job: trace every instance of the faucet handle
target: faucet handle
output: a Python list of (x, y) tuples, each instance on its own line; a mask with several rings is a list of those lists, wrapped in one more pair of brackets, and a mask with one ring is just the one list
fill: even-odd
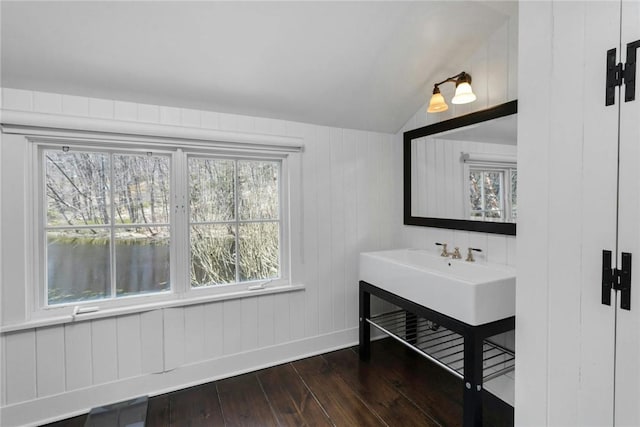
[(482, 252), (482, 250), (481, 249), (469, 247), (468, 250), (468, 254), (466, 260), (466, 261), (471, 262), (475, 262), (475, 260), (473, 256), (473, 252)]
[(437, 242), (434, 244), (437, 246), (442, 246), (442, 250), (440, 255), (443, 257), (447, 257), (450, 255), (447, 250), (447, 243), (443, 243)]

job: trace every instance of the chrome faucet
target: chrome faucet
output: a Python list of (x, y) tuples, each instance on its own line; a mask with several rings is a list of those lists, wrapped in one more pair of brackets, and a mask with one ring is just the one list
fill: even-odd
[(459, 250), (459, 247), (455, 247), (453, 253), (451, 253), (451, 258), (454, 259), (461, 259), (462, 257)]
[(442, 250), (440, 256), (444, 257), (448, 257), (452, 254), (447, 251), (447, 245), (446, 243), (442, 243), (436, 242), (435, 245), (437, 246), (441, 246), (442, 248)]
[(468, 250), (468, 254), (466, 260), (466, 261), (471, 262), (475, 262), (475, 260), (473, 254), (474, 250), (476, 252), (482, 252), (482, 250), (481, 249), (469, 247)]

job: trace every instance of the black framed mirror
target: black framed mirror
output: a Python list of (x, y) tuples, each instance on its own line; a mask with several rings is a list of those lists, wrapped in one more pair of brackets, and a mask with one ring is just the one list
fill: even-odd
[(516, 235), (517, 203), (517, 166), (516, 161), (517, 139), (517, 99), (500, 105), (405, 132), (403, 141), (404, 173), (404, 224), (431, 227), (509, 235)]

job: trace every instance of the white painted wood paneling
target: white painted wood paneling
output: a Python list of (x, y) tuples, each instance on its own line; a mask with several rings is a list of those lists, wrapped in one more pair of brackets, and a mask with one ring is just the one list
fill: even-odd
[(62, 113), (62, 99), (61, 95), (57, 94), (41, 92), (33, 92), (33, 99), (34, 111), (46, 113)]
[(223, 338), (223, 354), (227, 355), (237, 353), (242, 350), (242, 300), (230, 300), (223, 302), (223, 323), (224, 327)]
[[(302, 154), (297, 153), (289, 156), (288, 164), (289, 180), (290, 184), (298, 181), (299, 185), (290, 185), (289, 197), (290, 219), (289, 229), (290, 241), (290, 270), (291, 278), (294, 283), (304, 281), (305, 274), (304, 253), (304, 204), (303, 173)], [(305, 293), (293, 293), (289, 298), (290, 339), (299, 339), (305, 336), (306, 320), (306, 290)], [(301, 135), (301, 126), (293, 123), (287, 123), (287, 136)]]
[[(382, 180), (382, 176), (381, 172), (385, 166), (382, 157), (384, 141), (383, 135), (376, 133), (368, 132), (370, 144), (369, 151), (370, 157), (367, 161), (368, 165), (367, 169), (370, 182), (367, 189), (368, 199), (367, 207), (372, 211), (373, 229), (373, 240), (372, 247), (376, 250), (384, 248), (385, 244), (382, 240), (382, 229), (381, 225), (385, 216), (387, 207), (381, 203), (383, 199), (381, 194)], [(377, 208), (371, 210), (371, 206), (376, 206)]]
[(252, 117), (234, 114), (219, 113), (219, 117), (220, 127), (223, 129), (233, 131), (250, 132), (254, 130), (254, 122), (255, 118)]
[(273, 295), (274, 299), (274, 344), (280, 344), (289, 341), (291, 338), (291, 329), (292, 327), (290, 314), (291, 294), (282, 293), (280, 294)]
[(533, 25), (520, 25), (520, 38), (519, 51), (529, 53), (520, 56), (518, 81), (528, 83), (518, 87), (519, 108), (518, 141), (519, 177), (518, 259), (516, 305), (517, 324), (516, 335), (516, 359), (515, 398), (517, 407), (515, 424), (521, 426), (534, 426), (547, 425), (548, 390), (547, 385), (548, 330), (549, 326), (546, 309), (548, 296), (546, 253), (549, 247), (548, 220), (546, 213), (549, 207), (548, 193), (540, 190), (549, 186), (548, 171), (549, 146), (542, 141), (547, 141), (550, 132), (548, 107), (552, 89), (547, 81), (542, 82), (537, 75), (550, 73), (550, 64), (545, 58), (546, 52), (552, 49), (552, 33), (546, 25), (552, 18), (552, 9), (549, 3), (521, 2), (518, 7), (523, 23), (525, 19)]
[(289, 313), (291, 333), (291, 340), (300, 339), (307, 336), (305, 320), (306, 316), (306, 293), (297, 292), (290, 295), (290, 300)]
[(146, 312), (140, 314), (141, 353), (141, 359), (142, 373), (159, 373), (163, 371), (164, 367), (164, 359), (163, 310), (154, 310)]
[[(580, 281), (576, 280), (582, 270), (582, 251), (593, 252), (592, 263), (596, 265), (600, 254), (597, 248), (583, 247), (581, 240), (584, 225), (582, 218), (582, 196), (591, 197), (590, 192), (600, 190), (593, 188), (583, 191), (582, 157), (584, 153), (582, 110), (585, 84), (583, 68), (574, 65), (583, 61), (584, 33), (576, 22), (576, 16), (584, 16), (584, 3), (559, 3), (553, 6), (553, 28), (573, 28), (575, 31), (553, 31), (553, 51), (551, 77), (552, 86), (549, 124), (551, 131), (547, 138), (551, 154), (548, 159), (549, 177), (548, 198), (550, 209), (548, 228), (549, 233), (547, 262), (548, 266), (548, 318), (549, 326), (548, 374), (549, 382), (548, 419), (558, 425), (568, 425), (577, 422), (582, 411), (576, 387), (580, 381), (581, 365), (575, 362), (581, 359), (581, 336), (575, 332), (580, 330), (581, 316)], [(567, 81), (565, 77), (570, 69), (573, 77)], [(595, 419), (584, 418), (583, 422), (591, 424)], [(595, 287), (602, 278), (599, 274), (594, 282)], [(606, 205), (605, 199), (598, 199)]]
[(201, 118), (202, 114), (199, 110), (187, 109), (182, 108), (181, 111), (181, 125), (185, 127), (192, 127), (201, 128)]
[(62, 95), (62, 110), (64, 114), (76, 116), (89, 116), (89, 98), (85, 97), (66, 95)]
[(273, 345), (275, 342), (275, 318), (274, 295), (266, 295), (255, 298), (257, 301), (258, 320), (257, 325), (258, 347), (263, 347)]
[(2, 314), (2, 323), (16, 322), (26, 318), (26, 288), (17, 284), (26, 284), (25, 268), (9, 268), (11, 267), (25, 266), (25, 255), (27, 248), (25, 238), (27, 224), (25, 213), (18, 208), (25, 205), (24, 195), (28, 193), (21, 173), (27, 161), (27, 151), (22, 138), (16, 135), (2, 135), (1, 147), (3, 163), (0, 168), (2, 204), (3, 211), (1, 224), (3, 267), (1, 272), (2, 278)]
[(306, 312), (305, 327), (306, 335), (317, 335), (319, 330), (319, 307), (318, 300), (319, 296), (318, 285), (318, 202), (317, 186), (319, 173), (317, 167), (318, 153), (321, 147), (317, 139), (317, 127), (312, 126), (305, 129), (305, 153), (302, 160), (302, 183), (303, 201), (302, 214), (304, 218), (302, 235), (303, 239), (302, 245), (303, 254), (304, 276), (303, 280), (307, 287), (305, 293), (306, 300), (305, 305)]
[(181, 125), (181, 111), (179, 108), (163, 106), (160, 109), (160, 123), (168, 125)]
[(116, 120), (131, 121), (136, 121), (138, 118), (138, 108), (137, 104), (130, 102), (118, 101), (114, 101), (114, 116)]
[(223, 354), (223, 336), (224, 326), (223, 307), (224, 303), (213, 303), (204, 305), (203, 309), (204, 313), (204, 329), (205, 333), (204, 340), (204, 344), (205, 358), (210, 359), (218, 357)]
[[(640, 150), (639, 146), (640, 136), (640, 101), (639, 79), (636, 74), (635, 100), (622, 103), (620, 113), (620, 198), (621, 202), (619, 210), (620, 221), (619, 250), (633, 254), (632, 271), (634, 272), (631, 295), (631, 310), (617, 309), (615, 417), (616, 425), (625, 426), (640, 425), (640, 369), (639, 365), (640, 355), (640, 298), (638, 274), (640, 270), (639, 258), (640, 254), (640, 226), (638, 220), (640, 216), (640, 190), (637, 185), (640, 180)], [(636, 2), (622, 2), (622, 20), (621, 40), (626, 51), (626, 44), (640, 39), (640, 4)], [(628, 59), (624, 51), (623, 61)]]
[(184, 310), (181, 308), (169, 308), (163, 310), (164, 326), (164, 370), (169, 371), (181, 366), (184, 362), (185, 355)]
[(89, 116), (92, 117), (106, 119), (114, 119), (114, 102), (110, 100), (103, 99), (89, 98)]
[(118, 359), (118, 376), (120, 379), (139, 375), (142, 373), (142, 363), (141, 358), (142, 352), (141, 348), (140, 321), (140, 314), (121, 316), (117, 318), (117, 337)]
[(511, 236), (507, 237), (507, 264), (512, 266), (516, 266), (517, 258), (517, 240), (514, 236)]
[(315, 162), (317, 182), (316, 198), (317, 202), (316, 208), (317, 220), (317, 268), (318, 274), (317, 278), (319, 317), (319, 334), (327, 333), (333, 329), (333, 314), (331, 256), (332, 244), (331, 221), (331, 176), (334, 171), (331, 166), (331, 136), (330, 129), (326, 127), (318, 127), (316, 136), (319, 148)]
[(6, 358), (6, 338), (4, 335), (0, 337), (0, 358), (1, 356), (0, 365), (0, 404), (4, 407), (7, 403), (7, 384), (6, 377), (7, 379)]
[(160, 110), (158, 106), (145, 104), (137, 104), (137, 117), (139, 121), (143, 122), (156, 123), (160, 123)]
[[(100, 384), (118, 379), (118, 353), (119, 349), (118, 344), (117, 319), (112, 318), (91, 321), (92, 351), (92, 361), (93, 383)], [(56, 328), (61, 330), (64, 328)]]
[(509, 29), (508, 36), (508, 74), (507, 78), (508, 82), (508, 89), (507, 98), (508, 100), (517, 99), (518, 95), (518, 32), (519, 22), (518, 15), (509, 20), (507, 24)]
[(258, 117), (254, 117), (254, 131), (258, 133), (264, 134), (277, 135), (285, 135), (287, 131), (287, 122), (282, 120), (271, 119)]
[(243, 298), (241, 301), (241, 320), (238, 329), (231, 331), (226, 331), (224, 332), (240, 333), (242, 345), (242, 350), (245, 351), (252, 348), (256, 348), (258, 345), (258, 302), (256, 298)]
[[(638, 353), (624, 345), (638, 340), (637, 323), (623, 333), (626, 316), (635, 312), (616, 311), (617, 300), (613, 298), (611, 307), (601, 305), (601, 250), (610, 248), (618, 258), (621, 251), (632, 251), (638, 240), (637, 164), (640, 158), (636, 147), (640, 132), (637, 103), (624, 103), (618, 96), (614, 107), (604, 107), (605, 51), (619, 45), (619, 36), (623, 36), (623, 43), (640, 38), (640, 9), (632, 2), (583, 2), (576, 4), (553, 3), (521, 3), (521, 16), (528, 18), (520, 24), (521, 49), (542, 45), (549, 49), (541, 49), (521, 63), (520, 88), (521, 116), (527, 120), (519, 125), (524, 138), (519, 147), (520, 153), (547, 151), (546, 158), (526, 158), (540, 160), (529, 168), (531, 175), (520, 178), (525, 199), (518, 238), (518, 308), (516, 424), (527, 425), (615, 425), (637, 425), (640, 420), (638, 412)], [(528, 233), (534, 213), (527, 210), (528, 202), (545, 200), (546, 204), (537, 203), (538, 216), (546, 218), (547, 224)], [(617, 28), (621, 18), (623, 23), (630, 19), (632, 35), (627, 41)], [(616, 197), (616, 166), (620, 159), (620, 198)], [(616, 389), (614, 402), (614, 371), (618, 374), (616, 388), (628, 381), (629, 388)], [(528, 193), (524, 187), (535, 186), (540, 192), (535, 195)], [(534, 281), (527, 273), (545, 271)], [(620, 157), (617, 151), (618, 125), (620, 129)], [(548, 177), (548, 183), (540, 186), (541, 177)], [(616, 228), (616, 205), (619, 201), (618, 224)], [(572, 73), (572, 81), (567, 85), (566, 74)], [(548, 251), (542, 255), (536, 253), (535, 248)], [(633, 12), (618, 8), (638, 8)], [(529, 391), (548, 393), (537, 396)], [(539, 230), (548, 230), (545, 236)]]
[(343, 133), (343, 150), (345, 163), (344, 178), (344, 193), (345, 233), (344, 237), (345, 241), (346, 281), (345, 279), (346, 313), (345, 319), (347, 327), (355, 327), (358, 323), (358, 270), (356, 266), (358, 265), (358, 255), (361, 249), (358, 243), (358, 226), (360, 219), (357, 207), (357, 182), (359, 170), (358, 171), (357, 131), (345, 130)]
[(201, 127), (208, 129), (219, 129), (220, 127), (219, 114), (214, 112), (203, 111), (201, 114)]
[(388, 247), (392, 246), (397, 234), (396, 232), (397, 226), (395, 212), (396, 208), (395, 203), (395, 194), (402, 192), (396, 186), (395, 174), (396, 170), (395, 154), (396, 146), (393, 136), (385, 134), (382, 146), (381, 163), (379, 172), (381, 180), (379, 188), (379, 193), (381, 197), (381, 205), (386, 210), (381, 221), (381, 230), (382, 228), (381, 241), (382, 245)]
[(67, 391), (87, 387), (92, 384), (92, 341), (91, 326), (89, 322), (80, 322), (68, 324), (64, 326), (65, 347), (65, 365), (66, 383)]
[(508, 101), (509, 68), (509, 25), (507, 23), (494, 32), (488, 41), (487, 82), (488, 93), (487, 94), (487, 101), (488, 105), (496, 105)]
[(334, 328), (338, 330), (344, 328), (346, 323), (345, 313), (346, 297), (345, 286), (350, 286), (346, 281), (346, 267), (344, 238), (345, 234), (345, 200), (348, 196), (345, 192), (344, 182), (345, 178), (344, 167), (345, 162), (343, 148), (343, 131), (339, 129), (332, 129), (330, 137), (331, 150), (330, 159), (332, 170), (330, 175), (331, 187), (330, 193), (331, 197), (331, 271), (332, 305)]
[(204, 327), (205, 326), (204, 317), (204, 305), (195, 305), (184, 308), (185, 324), (185, 328), (184, 332), (185, 336), (185, 363), (192, 363), (204, 359), (205, 343), (205, 333), (207, 333)]
[[(464, 114), (486, 108), (489, 104), (489, 94), (493, 92), (493, 88), (489, 88), (489, 79), (490, 67), (488, 55), (489, 49), (489, 43), (484, 43), (481, 47), (477, 49), (475, 53), (471, 58), (471, 72), (473, 80), (472, 83), (473, 90), (478, 99), (473, 103), (454, 106), (455, 110), (455, 117)], [(446, 99), (452, 99), (450, 97)]]
[(18, 89), (6, 88), (2, 88), (2, 108), (7, 109), (25, 111), (33, 111), (33, 92), (31, 91)]
[(36, 335), (34, 331), (27, 331), (29, 332), (10, 334), (5, 337), (6, 377), (3, 379), (6, 383), (6, 399), (8, 404), (14, 403), (35, 398), (37, 394), (37, 386), (36, 371), (37, 367), (36, 356)]
[(368, 247), (372, 247), (374, 243), (373, 231), (371, 227), (372, 221), (372, 208), (368, 203), (369, 199), (368, 186), (371, 183), (367, 163), (370, 158), (370, 150), (368, 138), (368, 134), (363, 131), (355, 131), (353, 143), (355, 144), (355, 162), (356, 170), (355, 189), (356, 213), (357, 217), (356, 228), (356, 246), (358, 251), (361, 251)]
[(502, 264), (506, 264), (508, 259), (507, 252), (507, 237), (499, 235), (489, 235), (487, 238), (487, 250), (486, 257), (489, 262), (497, 263)]

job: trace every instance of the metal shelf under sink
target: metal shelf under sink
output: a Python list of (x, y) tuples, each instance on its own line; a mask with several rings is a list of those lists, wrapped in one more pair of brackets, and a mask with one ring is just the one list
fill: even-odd
[[(431, 321), (417, 316), (407, 311), (401, 309), (392, 312), (376, 315), (365, 320), (371, 325), (415, 351), (460, 378), (464, 380), (464, 340), (463, 336)], [(483, 383), (515, 370), (515, 352), (489, 341), (483, 340)]]

